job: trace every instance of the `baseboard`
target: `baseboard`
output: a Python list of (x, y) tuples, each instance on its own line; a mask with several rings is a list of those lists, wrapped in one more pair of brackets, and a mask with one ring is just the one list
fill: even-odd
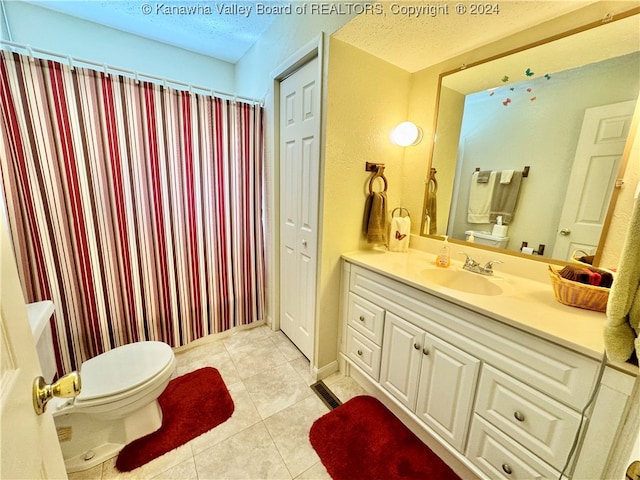
[(240, 325), (224, 331), (223, 332), (213, 333), (192, 341), (188, 344), (172, 348), (175, 354), (190, 350), (197, 347), (220, 340), (224, 339), (232, 335), (241, 331), (248, 330), (262, 326), (266, 324), (265, 320), (259, 320), (247, 325)]
[(339, 371), (338, 361), (336, 360), (323, 367), (319, 369), (314, 366), (312, 369), (312, 375), (315, 379), (317, 381), (321, 380), (325, 378), (338, 371)]

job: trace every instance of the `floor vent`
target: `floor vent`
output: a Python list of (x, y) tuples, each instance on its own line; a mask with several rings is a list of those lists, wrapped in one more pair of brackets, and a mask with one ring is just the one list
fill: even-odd
[(332, 410), (342, 404), (342, 403), (335, 395), (321, 380), (311, 385), (311, 389), (316, 393), (326, 406)]

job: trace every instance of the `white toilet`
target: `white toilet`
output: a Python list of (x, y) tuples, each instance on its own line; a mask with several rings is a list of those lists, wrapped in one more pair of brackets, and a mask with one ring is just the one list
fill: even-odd
[[(157, 400), (175, 372), (175, 356), (170, 346), (161, 342), (148, 341), (129, 344), (113, 349), (84, 362), (80, 367), (81, 393), (75, 398), (52, 398), (45, 408), (53, 415), (67, 471), (71, 473), (91, 468), (118, 454), (125, 445), (158, 429), (162, 422), (162, 413)], [(27, 304), (28, 316), (45, 381), (51, 384), (56, 371), (51, 330), (49, 321), (56, 308), (51, 300)]]
[(506, 248), (510, 237), (502, 237), (494, 235), (490, 232), (486, 231), (481, 231), (469, 230), (465, 232), (466, 236), (466, 240), (469, 241), (469, 237), (473, 232), (474, 242), (476, 244), (492, 246), (498, 248)]
[(91, 468), (118, 454), (125, 445), (158, 429), (162, 422), (162, 413), (157, 400), (167, 385), (175, 370), (175, 356), (170, 346), (162, 342), (148, 341), (124, 345), (85, 361), (80, 368), (81, 393), (74, 399), (53, 398), (46, 407), (53, 415), (67, 471), (71, 473)]

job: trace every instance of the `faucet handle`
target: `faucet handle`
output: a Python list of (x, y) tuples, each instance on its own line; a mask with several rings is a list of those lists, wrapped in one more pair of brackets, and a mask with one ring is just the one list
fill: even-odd
[(492, 266), (494, 264), (500, 264), (505, 263), (499, 260), (494, 260), (487, 262), (483, 268), (486, 272), (491, 272), (493, 271)]
[(466, 266), (477, 266), (480, 264), (479, 263), (472, 259), (467, 253), (463, 252), (458, 252), (458, 254), (465, 255), (466, 258), (465, 263)]

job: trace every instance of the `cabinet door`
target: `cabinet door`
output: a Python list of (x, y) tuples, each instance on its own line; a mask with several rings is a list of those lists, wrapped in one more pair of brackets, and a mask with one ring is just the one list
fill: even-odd
[(385, 316), (380, 384), (395, 397), (412, 410), (414, 409), (416, 400), (424, 334), (422, 330), (394, 314), (386, 311)]
[(423, 356), (419, 384), (418, 398), (415, 412), (421, 419), (435, 430), (453, 446), (463, 452), (466, 431), (470, 420), (476, 381), (478, 376), (480, 361), (476, 358), (440, 339), (427, 333), (422, 351)]

